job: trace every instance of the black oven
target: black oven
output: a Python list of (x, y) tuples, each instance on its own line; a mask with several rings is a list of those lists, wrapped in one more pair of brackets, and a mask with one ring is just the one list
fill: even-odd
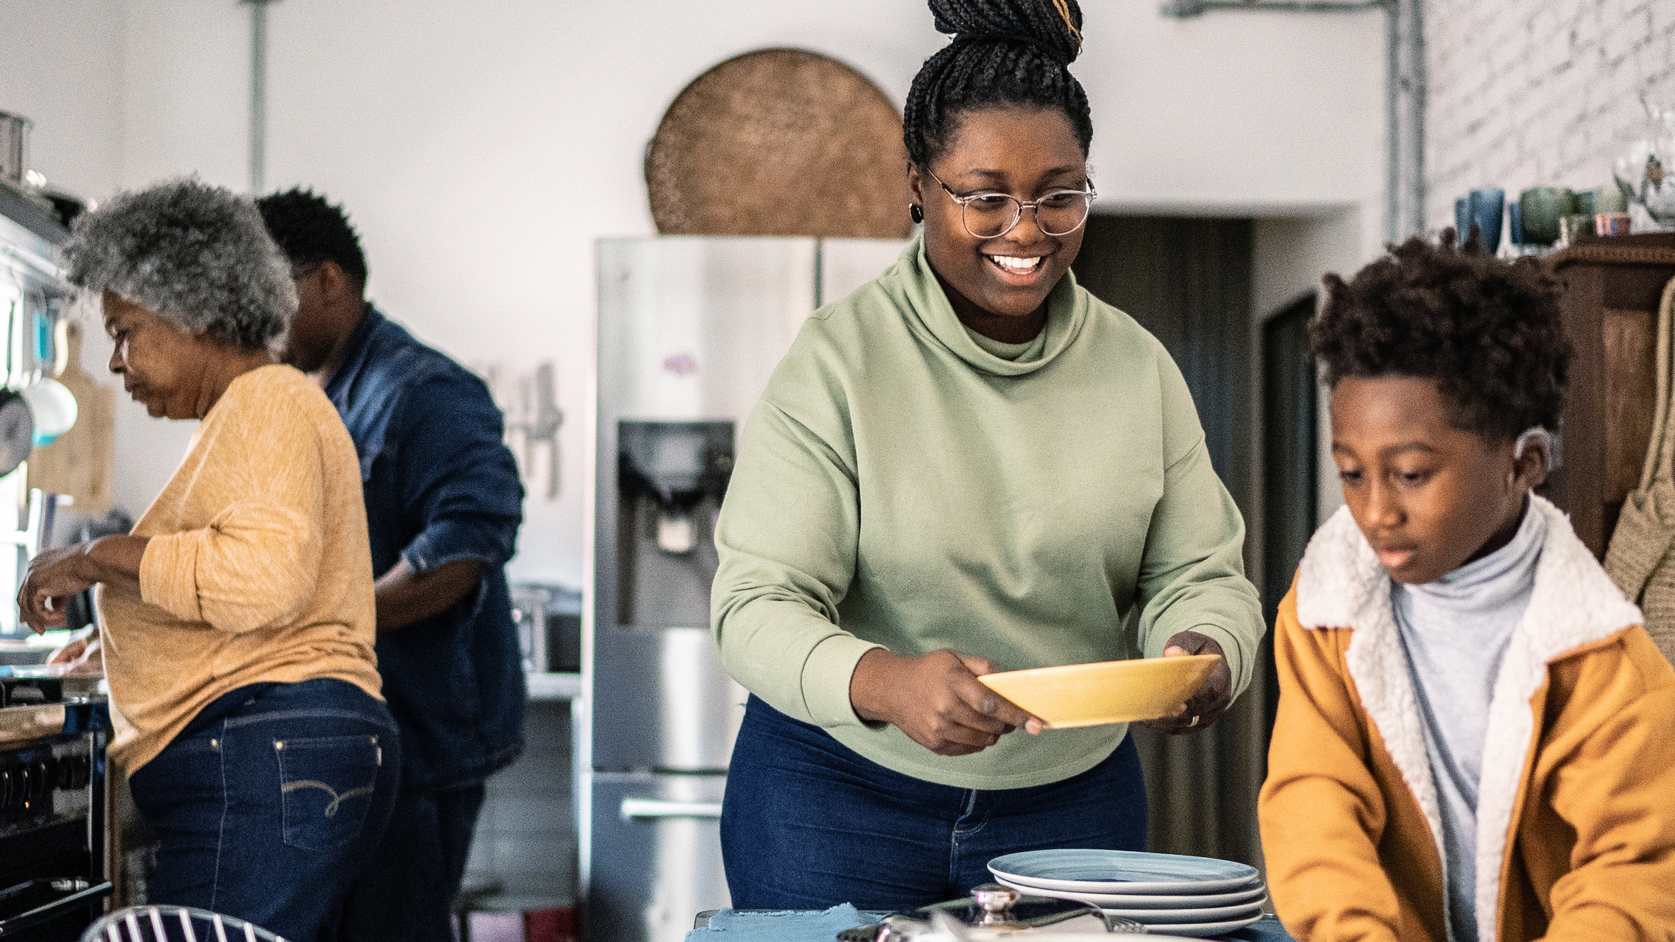
[(109, 728), (108, 711), (102, 701), (72, 692), (66, 697), (65, 681), (35, 669), (0, 667), (0, 940), (28, 940), (32, 942), (75, 942), (86, 927), (104, 911), (111, 890), (105, 848), (106, 781), (104, 749)]

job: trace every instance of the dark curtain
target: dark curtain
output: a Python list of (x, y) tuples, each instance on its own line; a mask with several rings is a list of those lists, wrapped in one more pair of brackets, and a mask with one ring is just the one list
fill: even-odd
[[(1092, 294), (1125, 311), (1161, 340), (1179, 366), (1195, 400), (1214, 467), (1249, 522), (1258, 506), (1253, 404), (1257, 396), (1252, 348), (1256, 334), (1251, 311), (1252, 225), (1250, 220), (1094, 215), (1089, 220), (1083, 248), (1073, 271)], [(1272, 687), (1270, 666), (1258, 665), (1250, 688), (1217, 724), (1199, 733), (1163, 738), (1140, 726), (1131, 727), (1143, 761), (1151, 807), (1150, 842), (1153, 851), (1210, 856), (1261, 864), (1254, 803), (1265, 769)], [(1254, 547), (1247, 542), (1247, 569), (1255, 570)]]

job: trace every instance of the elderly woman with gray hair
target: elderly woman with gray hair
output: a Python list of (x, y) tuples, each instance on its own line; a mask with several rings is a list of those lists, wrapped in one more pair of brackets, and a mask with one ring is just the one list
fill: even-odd
[(115, 732), (108, 754), (127, 773), (137, 807), (159, 837), (150, 901), (197, 906), (244, 918), (296, 942), (313, 941), (381, 833), (395, 798), (398, 734), (381, 696), (373, 651), (375, 624), (373, 581), (356, 449), (330, 401), (302, 372), (275, 363), (270, 350), (298, 306), (290, 271), (250, 199), (192, 180), (182, 180), (119, 196), (78, 220), (65, 254), (70, 281), (98, 304), (114, 348), (108, 367), (153, 417), (202, 420), (176, 473), (129, 533), (43, 552), (31, 565), (17, 599), (23, 618), (36, 630), (63, 624), (62, 600), (95, 584)]

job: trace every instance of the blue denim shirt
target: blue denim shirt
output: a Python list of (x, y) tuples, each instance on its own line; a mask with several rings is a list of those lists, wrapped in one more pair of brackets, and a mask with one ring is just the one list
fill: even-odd
[(504, 565), (513, 552), (522, 509), (523, 488), (513, 456), (503, 443), (503, 419), (484, 382), (443, 354), (423, 344), (369, 305), (325, 390), (355, 442), (361, 468), (374, 574), (381, 576), (404, 558), (420, 574), (457, 559), (479, 560), (484, 575), (477, 591), (435, 616), (378, 635), (376, 650), (385, 696), (402, 733), (402, 789), (440, 788), (474, 783), (512, 760), (522, 749), (526, 688)]

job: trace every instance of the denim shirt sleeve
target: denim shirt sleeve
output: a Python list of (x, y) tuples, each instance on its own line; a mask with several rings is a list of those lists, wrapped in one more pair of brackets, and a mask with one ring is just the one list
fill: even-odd
[(500, 567), (512, 556), (521, 515), (523, 488), (513, 456), (503, 442), (503, 416), (482, 385), (468, 377), (436, 375), (408, 389), (394, 440), (399, 443), (397, 485), (407, 518), (423, 521), (422, 528), (400, 553), (414, 570), (422, 573), (457, 560), (477, 560), (487, 568)]

